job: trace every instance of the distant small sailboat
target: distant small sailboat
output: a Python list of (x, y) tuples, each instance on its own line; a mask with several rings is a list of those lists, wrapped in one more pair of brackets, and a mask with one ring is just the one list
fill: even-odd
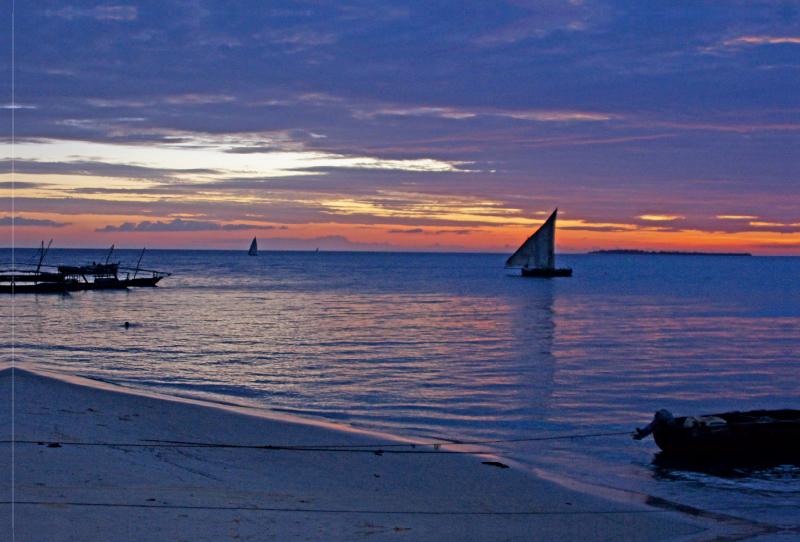
[(572, 277), (572, 268), (556, 269), (555, 264), (554, 248), (555, 244), (555, 225), (558, 208), (556, 209), (540, 228), (522, 244), (518, 250), (506, 261), (505, 268), (521, 268), (522, 276), (531, 277)]
[(248, 255), (252, 256), (256, 256), (258, 255), (257, 248), (257, 241), (255, 237), (254, 238), (250, 246), (248, 253)]

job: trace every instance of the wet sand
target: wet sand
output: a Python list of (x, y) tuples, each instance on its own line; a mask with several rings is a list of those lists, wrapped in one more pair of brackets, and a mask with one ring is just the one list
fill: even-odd
[[(601, 498), (548, 481), (501, 458), (436, 451), (426, 446), (391, 448), (406, 441), (282, 417), (254, 409), (231, 407), (142, 393), (94, 381), (18, 368), (0, 370), (2, 461), (0, 465), (0, 540), (30, 541), (53, 540), (133, 541), (304, 540), (410, 540), (418, 541), (509, 540), (640, 541), (706, 539), (715, 535), (704, 522), (658, 508)], [(249, 446), (272, 446), (277, 448), (203, 447), (170, 444), (166, 441)], [(341, 449), (281, 449), (283, 447), (345, 447)], [(509, 469), (483, 463), (488, 461), (509, 464)]]

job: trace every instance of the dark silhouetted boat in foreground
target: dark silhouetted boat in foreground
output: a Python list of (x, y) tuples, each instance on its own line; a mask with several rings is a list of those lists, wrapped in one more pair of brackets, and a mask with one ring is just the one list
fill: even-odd
[(759, 410), (674, 418), (668, 410), (657, 411), (653, 422), (643, 429), (637, 429), (633, 439), (640, 440), (652, 433), (656, 443), (663, 452), (672, 456), (706, 460), (713, 459), (747, 458), (760, 459), (777, 456), (800, 459), (800, 410)]
[(37, 264), (4, 264), (0, 270), (0, 293), (62, 293), (66, 291), (66, 284), (62, 274), (42, 271), (44, 258), (49, 250), (52, 243), (52, 239), (46, 247), (42, 241)]
[(505, 268), (520, 268), (523, 277), (572, 277), (572, 268), (555, 268), (555, 257), (554, 253), (555, 241), (555, 230), (556, 218), (558, 209), (556, 209), (540, 228), (523, 243), (520, 247), (506, 262)]
[(10, 274), (0, 274), (0, 294), (5, 293), (13, 294), (32, 293), (62, 293), (66, 292), (67, 288), (65, 283), (57, 278), (45, 281), (42, 281), (39, 275), (23, 273), (12, 273)]
[(128, 286), (117, 277), (118, 264), (108, 265), (100, 265), (95, 264), (84, 266), (58, 266), (58, 272), (63, 275), (66, 288), (71, 291), (86, 290), (115, 289), (124, 289)]
[(105, 263), (92, 262), (91, 264), (80, 266), (72, 266), (64, 265), (56, 267), (57, 272), (42, 271), (46, 267), (42, 263), (50, 245), (45, 248), (43, 242), (38, 263), (34, 268), (33, 264), (11, 264), (0, 270), (0, 293), (62, 293), (70, 291), (124, 289), (131, 287), (154, 287), (161, 280), (171, 274), (165, 272), (141, 269), (140, 264), (144, 252), (144, 248), (135, 268), (121, 267), (119, 262), (114, 263), (109, 261), (114, 249), (113, 244)]
[[(141, 269), (140, 265), (145, 249), (141, 253), (135, 268), (121, 267), (119, 262), (115, 263), (109, 263), (110, 257), (113, 252), (113, 244), (105, 263), (99, 264), (94, 261), (91, 265), (79, 266), (58, 266), (59, 273), (63, 275), (68, 290), (109, 289), (124, 289), (130, 287), (154, 287), (161, 280), (171, 274), (165, 272)], [(121, 276), (124, 271), (125, 277)]]

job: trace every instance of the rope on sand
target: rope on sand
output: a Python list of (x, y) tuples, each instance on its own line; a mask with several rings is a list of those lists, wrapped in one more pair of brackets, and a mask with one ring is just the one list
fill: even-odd
[[(632, 435), (631, 431), (596, 433), (546, 437), (539, 437), (515, 439), (502, 439), (478, 441), (464, 441), (450, 440), (437, 442), (369, 445), (244, 445), (234, 444), (155, 440), (147, 440), (143, 442), (133, 443), (97, 442), (81, 442), (77, 441), (65, 442), (22, 440), (2, 440), (0, 444), (18, 444), (45, 445), (52, 448), (64, 446), (85, 446), (171, 448), (207, 448), (273, 450), (319, 452), (338, 452), (386, 454), (418, 454), (439, 453), (456, 454), (465, 453), (474, 455), (475, 451), (439, 450), (443, 446), (454, 446), (477, 445), (564, 440), (609, 436)], [(416, 450), (417, 447), (432, 447), (434, 450)], [(406, 450), (397, 448), (412, 448)]]
[[(366, 510), (336, 509), (287, 508), (248, 506), (181, 505), (165, 504), (111, 503), (57, 501), (15, 501), (15, 505), (40, 505), (49, 506), (56, 505), (67, 506), (139, 508), (192, 510), (213, 510), (287, 512), (294, 512), (310, 514), (374, 514), (438, 516), (442, 515), (465, 516), (504, 516), (593, 515), (615, 514), (624, 515), (636, 515), (664, 513), (656, 509), (613, 510), (585, 510), (539, 511), (535, 510), (511, 511), (466, 511), (380, 510), (370, 509)], [(10, 503), (6, 501), (0, 501), (0, 505)]]

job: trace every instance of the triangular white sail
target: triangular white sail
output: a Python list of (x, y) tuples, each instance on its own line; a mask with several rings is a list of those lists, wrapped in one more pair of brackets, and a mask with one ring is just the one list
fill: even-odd
[(555, 268), (554, 248), (555, 244), (555, 229), (557, 208), (543, 225), (521, 245), (519, 249), (508, 259), (505, 265), (506, 268), (513, 267), (551, 269)]
[(257, 254), (257, 242), (255, 236), (254, 238), (249, 249), (248, 254), (252, 256), (256, 256)]

